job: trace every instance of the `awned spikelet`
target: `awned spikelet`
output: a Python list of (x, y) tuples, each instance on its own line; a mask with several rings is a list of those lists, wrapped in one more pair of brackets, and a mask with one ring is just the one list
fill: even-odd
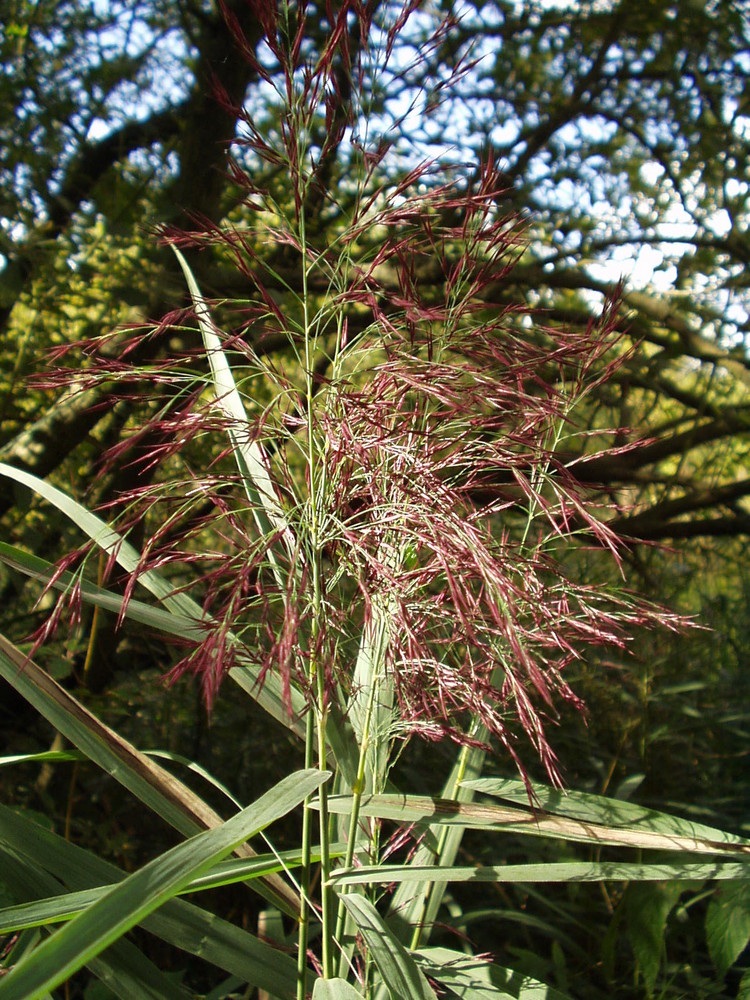
[[(558, 699), (582, 706), (561, 675), (566, 664), (594, 645), (623, 646), (631, 629), (663, 617), (663, 612), (568, 578), (552, 554), (561, 539), (591, 539), (618, 558), (618, 543), (552, 445), (564, 434), (575, 436), (573, 406), (588, 389), (587, 377), (608, 347), (616, 364), (609, 312), (603, 325), (576, 337), (545, 330), (542, 341), (520, 337), (513, 324), (518, 313), (484, 307), (478, 324), (470, 297), (453, 310), (443, 306), (420, 318), (418, 302), (400, 306), (408, 317), (408, 335), (396, 340), (394, 312), (378, 333), (388, 356), (367, 372), (329, 387), (327, 406), (321, 418), (327, 445), (325, 470), (336, 520), (329, 546), (358, 584), (365, 621), (374, 606), (389, 608), (387, 663), (399, 703), (393, 734), (471, 742), (471, 722), (477, 720), (521, 765), (515, 736), (522, 729), (553, 779), (558, 775), (542, 721)], [(481, 291), (482, 283), (467, 273), (473, 288)], [(444, 324), (437, 335), (436, 313)]]

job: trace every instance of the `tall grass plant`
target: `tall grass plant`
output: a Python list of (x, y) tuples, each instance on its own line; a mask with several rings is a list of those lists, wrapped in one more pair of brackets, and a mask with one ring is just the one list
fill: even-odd
[[(167, 636), (182, 650), (170, 677), (197, 676), (209, 707), (233, 685), (251, 713), (259, 706), (299, 738), (299, 771), (276, 780), (263, 797), (224, 820), (188, 787), (98, 719), (7, 641), (0, 642), (0, 671), (70, 742), (187, 838), (130, 876), (10, 809), (0, 808), (0, 876), (18, 901), (0, 912), (0, 927), (13, 934), (0, 999), (46, 997), (85, 965), (118, 996), (188, 996), (188, 988), (164, 976), (125, 934), (136, 925), (214, 964), (226, 977), (212, 994), (326, 998), (551, 997), (560, 993), (472, 953), (461, 939), (454, 948), (429, 946), (450, 883), (743, 879), (750, 844), (721, 831), (610, 799), (565, 792), (548, 730), (558, 711), (581, 711), (564, 671), (591, 648), (624, 647), (635, 630), (680, 623), (626, 591), (566, 576), (560, 556), (568, 546), (590, 545), (618, 563), (621, 544), (606, 526), (606, 507), (576, 480), (576, 459), (595, 446), (579, 429), (577, 413), (624, 359), (612, 301), (586, 330), (562, 331), (521, 307), (496, 301), (496, 286), (523, 250), (523, 226), (502, 213), (502, 174), (489, 159), (469, 170), (435, 163), (403, 166), (402, 148), (378, 131), (385, 71), (419, 72), (415, 67), (390, 67), (396, 33), (425, 27), (409, 3), (384, 24), (371, 6), (350, 2), (328, 8), (325, 43), (312, 45), (305, 5), (257, 5), (266, 40), (256, 53), (235, 26), (237, 43), (266, 87), (268, 107), (245, 109), (232, 167), (238, 205), (230, 225), (161, 233), (177, 255), (191, 306), (129, 336), (94, 346), (78, 385), (117, 381), (148, 410), (148, 420), (109, 456), (111, 464), (136, 463), (143, 481), (105, 512), (93, 513), (51, 484), (4, 465), (0, 471), (65, 513), (91, 541), (56, 567), (4, 544), (3, 561), (61, 592), (57, 609), (36, 640), (39, 649), (66, 612), (87, 602)], [(296, 932), (292, 955), (179, 895), (244, 881)], [(398, 765), (414, 739), (455, 747), (439, 796), (425, 794), (434, 777), (404, 788)], [(509, 834), (596, 849), (575, 860), (506, 865), (502, 839)], [(243, 299), (210, 301), (195, 278), (209, 263), (232, 266)], [(460, 863), (465, 830), (481, 830), (496, 843), (496, 863), (477, 867)], [(281, 853), (270, 824), (299, 813), (299, 849)], [(130, 362), (140, 337), (163, 337), (164, 355), (147, 370)], [(488, 755), (505, 760), (513, 778), (481, 778)], [(451, 26), (442, 22), (422, 44), (442, 44)], [(540, 766), (548, 783), (531, 781)]]

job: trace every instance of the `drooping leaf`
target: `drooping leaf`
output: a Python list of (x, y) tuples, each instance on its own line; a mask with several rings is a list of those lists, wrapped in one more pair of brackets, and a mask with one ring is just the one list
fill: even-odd
[(198, 640), (205, 635), (205, 629), (200, 623), (202, 616), (200, 607), (196, 604), (191, 615), (152, 606), (133, 598), (126, 603), (121, 595), (115, 594), (95, 584), (83, 577), (75, 577), (69, 572), (56, 573), (53, 564), (16, 546), (0, 541), (0, 561), (11, 568), (47, 585), (54, 579), (54, 588), (63, 591), (68, 590), (75, 584), (80, 587), (82, 600), (118, 615), (124, 612), (129, 619), (171, 636), (193, 637)]
[[(122, 939), (113, 944), (105, 953), (91, 959), (86, 965), (98, 979), (107, 985), (114, 995), (126, 1000), (138, 997), (150, 1000), (185, 1000), (187, 995), (174, 979), (164, 974), (130, 941)], [(60, 891), (60, 883), (36, 861), (6, 847), (0, 847), (0, 880), (14, 898), (37, 898)], [(4, 956), (7, 968), (14, 966), (35, 950), (41, 939), (38, 931), (21, 931), (18, 939), (20, 946)]]
[[(138, 574), (138, 581), (163, 604), (165, 608), (153, 608), (132, 598), (129, 603), (84, 579), (79, 582), (82, 600), (115, 612), (172, 636), (199, 640), (205, 636), (212, 623), (205, 618), (201, 607), (186, 593), (175, 594), (172, 586), (154, 570)], [(0, 473), (27, 486), (54, 505), (106, 551), (114, 553), (119, 564), (128, 572), (134, 572), (138, 565), (139, 556), (135, 549), (103, 521), (61, 491), (35, 476), (0, 463)], [(257, 666), (244, 660), (240, 654), (238, 665), (229, 670), (229, 676), (274, 718), (301, 738), (304, 730), (299, 721), (305, 710), (304, 700), (296, 688), (291, 690), (291, 714), (278, 677), (270, 672), (261, 685)], [(55, 579), (55, 588), (64, 590), (73, 583), (72, 573), (56, 574), (54, 565), (18, 548), (0, 543), (0, 560), (23, 573), (46, 583)]]
[[(170, 944), (215, 965), (229, 974), (235, 975), (284, 1000), (295, 992), (297, 975), (295, 960), (244, 930), (193, 904), (180, 899), (172, 899), (143, 922), (143, 928)], [(15, 857), (6, 865), (6, 851), (0, 850), (0, 881), (15, 885), (25, 869), (17, 858), (26, 859), (26, 868), (35, 879), (27, 885), (19, 884), (16, 895), (19, 899), (59, 892), (61, 885), (77, 890), (115, 883), (125, 878), (125, 872), (88, 851), (71, 843), (23, 815), (0, 805), (0, 840), (13, 850)], [(59, 881), (38, 885), (36, 877), (47, 870)], [(100, 955), (95, 962), (105, 960)]]
[[(154, 571), (139, 574), (139, 582), (164, 603), (166, 609), (153, 608), (132, 598), (125, 606), (123, 599), (85, 580), (79, 581), (82, 599), (173, 636), (201, 638), (211, 624), (205, 619), (201, 607), (186, 594), (174, 595), (173, 588)], [(304, 723), (300, 721), (305, 714), (306, 706), (303, 695), (293, 686), (290, 692), (291, 710), (278, 676), (272, 672), (267, 673), (261, 685), (257, 664), (247, 662), (240, 652), (237, 665), (230, 669), (229, 677), (274, 718), (300, 738), (304, 738)], [(99, 544), (102, 538), (113, 545), (119, 563), (130, 573), (137, 564), (137, 554), (130, 545), (100, 519), (74, 500), (37, 477), (0, 463), (0, 473), (29, 487), (57, 507)], [(351, 787), (356, 779), (357, 755), (351, 724), (334, 704), (330, 711), (327, 732), (332, 751), (339, 767)], [(54, 565), (19, 548), (0, 543), (0, 560), (25, 574), (47, 583), (56, 577)], [(63, 590), (72, 583), (72, 574), (57, 574), (55, 586)]]
[(439, 947), (421, 948), (415, 955), (425, 973), (464, 1000), (542, 1000), (571, 1000), (567, 995), (527, 975), (449, 948)]
[[(72, 918), (107, 894), (114, 886), (107, 884), (96, 888), (61, 894), (9, 907), (0, 908), (0, 933), (6, 933), (25, 928), (63, 922)], [(248, 881), (297, 867), (302, 863), (301, 851), (296, 850), (256, 856), (253, 860), (229, 860), (218, 863), (202, 876), (194, 879), (180, 891), (179, 895), (197, 892)], [(342, 845), (333, 845), (330, 855), (335, 858), (343, 853)], [(320, 849), (314, 848), (311, 852), (311, 861), (316, 864), (320, 859)]]
[[(73, 522), (104, 551), (116, 557), (118, 563), (130, 574), (140, 570), (140, 556), (137, 550), (125, 539), (96, 515), (48, 482), (22, 470), (0, 463), (0, 474), (27, 487), (49, 502)], [(174, 587), (159, 574), (151, 570), (138, 571), (138, 581), (169, 609), (197, 622), (204, 618), (200, 606), (185, 593), (175, 593)]]
[[(253, 516), (261, 534), (278, 538), (285, 550), (286, 559), (295, 573), (299, 571), (302, 556), (291, 526), (282, 509), (270, 472), (270, 460), (261, 443), (254, 440), (242, 397), (238, 390), (222, 345), (220, 332), (214, 322), (208, 305), (184, 256), (177, 247), (172, 246), (188, 286), (211, 370), (217, 404), (226, 416), (233, 454), (236, 460)], [(230, 670), (230, 676), (276, 718), (299, 735), (304, 735), (298, 721), (304, 714), (306, 706), (300, 692), (292, 688), (287, 698), (283, 697), (278, 679), (274, 674), (266, 675), (261, 686), (255, 665), (241, 665)], [(328, 719), (328, 738), (339, 767), (351, 786), (354, 782), (356, 773), (356, 752), (347, 736), (352, 727), (333, 706)], [(286, 589), (287, 571), (271, 546), (269, 553), (277, 583), (282, 592)], [(292, 710), (290, 717), (288, 699)]]

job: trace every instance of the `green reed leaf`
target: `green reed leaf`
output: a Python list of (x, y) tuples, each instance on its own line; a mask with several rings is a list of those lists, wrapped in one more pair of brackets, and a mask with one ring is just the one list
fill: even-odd
[[(228, 433), (232, 444), (233, 452), (255, 520), (262, 535), (278, 534), (284, 542), (289, 556), (294, 557), (297, 548), (293, 532), (284, 515), (270, 473), (268, 456), (260, 443), (252, 439), (252, 432), (242, 398), (236, 386), (230, 365), (223, 350), (221, 336), (194, 276), (184, 256), (177, 247), (172, 246), (185, 278), (199, 325), (211, 371), (217, 404), (228, 421)], [(274, 568), (282, 585), (284, 576), (276, 562)]]
[[(140, 751), (95, 716), (31, 660), (0, 635), (0, 674), (63, 735), (90, 759), (131, 792), (150, 809), (185, 835), (190, 835), (199, 830), (219, 826), (222, 818), (202, 799), (176, 777)], [(292, 916), (297, 912), (297, 897), (281, 879), (272, 877), (258, 884), (258, 890)]]
[(365, 897), (355, 894), (340, 897), (371, 952), (375, 964), (393, 1000), (436, 1000), (435, 994), (414, 959), (389, 929), (375, 907)]
[[(113, 888), (113, 883), (75, 892), (60, 894), (0, 909), (0, 934), (27, 928), (65, 922), (95, 903)], [(301, 852), (296, 849), (275, 854), (260, 855), (252, 859), (240, 859), (224, 861), (215, 865), (205, 874), (192, 880), (178, 895), (193, 893), (248, 881), (298, 867), (302, 862)], [(343, 853), (343, 845), (334, 845), (330, 856), (339, 858)], [(320, 860), (320, 850), (315, 847), (311, 853), (312, 864)]]
[[(420, 796), (375, 795), (364, 799), (360, 807), (360, 814), (406, 823), (435, 824), (548, 837), (591, 844), (606, 844), (634, 848), (750, 857), (750, 841), (743, 840), (727, 842), (636, 827), (615, 827), (511, 807), (484, 805)], [(346, 813), (352, 809), (352, 796), (331, 796), (327, 802), (330, 813)]]
[(572, 1000), (568, 995), (529, 976), (521, 973), (452, 949), (441, 947), (419, 949), (415, 956), (424, 972), (433, 979), (450, 989), (460, 1000)]
[[(175, 594), (173, 586), (157, 572), (151, 570), (138, 573), (138, 581), (164, 605), (164, 609), (154, 608), (132, 599), (128, 602), (85, 580), (80, 581), (82, 599), (113, 611), (172, 636), (200, 640), (214, 623), (205, 617), (201, 606), (186, 593)], [(25, 472), (0, 463), (0, 473), (32, 489), (66, 515), (97, 544), (109, 552), (113, 552), (118, 563), (128, 572), (136, 572), (141, 557), (125, 539), (82, 505), (45, 481)], [(290, 693), (291, 715), (278, 676), (268, 672), (261, 685), (257, 665), (244, 661), (240, 651), (238, 665), (229, 671), (229, 676), (265, 710), (299, 737), (303, 737), (304, 727), (299, 721), (307, 706), (302, 695), (293, 687)], [(34, 578), (49, 582), (55, 574), (55, 565), (0, 542), (0, 560)], [(72, 574), (61, 574), (53, 586), (64, 591), (76, 581)]]
[(340, 978), (324, 979), (320, 978), (315, 981), (312, 996), (312, 1000), (361, 1000), (363, 994), (357, 990), (345, 980)]
[(750, 858), (747, 863), (717, 862), (713, 864), (683, 863), (640, 864), (613, 862), (576, 862), (466, 867), (384, 865), (336, 871), (330, 878), (330, 883), (336, 885), (411, 883), (425, 880), (431, 882), (467, 882), (540, 883), (598, 881), (731, 880), (750, 880)]
[(192, 879), (206, 873), (212, 865), (248, 838), (297, 806), (329, 777), (329, 773), (310, 770), (289, 775), (253, 804), (217, 828), (199, 834), (162, 855), (125, 880), (48, 939), (0, 981), (0, 1000), (23, 998), (35, 1000), (64, 981), (75, 971), (121, 937), (127, 931), (187, 886)]
[(111, 592), (80, 576), (75, 576), (69, 572), (55, 573), (55, 565), (46, 560), (17, 547), (0, 541), (0, 562), (48, 586), (54, 577), (54, 589), (64, 592), (68, 591), (74, 586), (79, 586), (82, 598), (85, 602), (119, 615), (124, 613), (127, 618), (166, 634), (199, 640), (206, 634), (202, 610), (196, 603), (190, 602), (188, 614), (149, 605), (134, 598), (125, 602), (122, 596)]
[[(143, 921), (143, 928), (168, 943), (213, 964), (226, 972), (284, 999), (294, 994), (297, 974), (296, 961), (246, 931), (185, 900), (173, 899)], [(6, 885), (19, 886), (13, 893), (19, 898), (52, 894), (60, 891), (60, 884), (76, 890), (122, 881), (126, 876), (120, 869), (33, 822), (25, 816), (0, 805), (0, 878)], [(87, 965), (97, 972), (97, 964), (127, 943), (121, 940)], [(3, 842), (14, 851), (11, 858), (2, 847)], [(24, 871), (28, 873), (28, 878), (19, 880)], [(51, 872), (59, 882), (55, 882), (46, 872)], [(48, 879), (45, 883), (38, 884), (41, 877)]]
[[(628, 827), (653, 831), (668, 837), (673, 835), (730, 844), (748, 844), (747, 840), (719, 829), (618, 799), (576, 791), (562, 790), (540, 783), (532, 782), (531, 787), (536, 804), (543, 812), (587, 822), (615, 827)], [(529, 796), (524, 782), (514, 779), (484, 778), (462, 782), (464, 786), (478, 792), (520, 804), (528, 804)]]
[(142, 570), (139, 552), (117, 532), (106, 524), (103, 520), (63, 492), (46, 481), (22, 470), (0, 463), (0, 474), (27, 487), (49, 502), (74, 523), (104, 551), (116, 557), (118, 563), (129, 573), (138, 573), (138, 581), (170, 610), (198, 622), (203, 619), (203, 612), (199, 605), (184, 593), (175, 593), (172, 585), (159, 574), (151, 570)]
[[(130, 941), (121, 938), (104, 953), (90, 960), (86, 965), (92, 973), (112, 990), (113, 994), (125, 1000), (141, 997), (145, 1000), (186, 1000), (187, 994), (173, 978), (164, 974)], [(0, 878), (6, 891), (14, 898), (42, 897), (60, 891), (60, 883), (43, 868), (40, 857), (34, 860), (0, 845)], [(19, 933), (16, 940), (20, 947), (14, 946), (4, 955), (5, 969), (14, 966), (39, 945), (41, 937), (38, 931), (31, 929)], [(35, 824), (27, 823), (21, 838), (26, 847), (35, 842), (34, 833)], [(0, 840), (4, 842), (7, 831), (3, 829)], [(16, 813), (14, 819), (20, 819)]]

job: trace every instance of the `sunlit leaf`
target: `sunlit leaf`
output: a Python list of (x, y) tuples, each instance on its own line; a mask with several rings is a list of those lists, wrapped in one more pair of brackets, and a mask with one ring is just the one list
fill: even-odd
[[(483, 805), (412, 795), (375, 795), (364, 800), (360, 808), (361, 815), (394, 820), (399, 822), (432, 825), (455, 825), (469, 828), (511, 832), (534, 836), (552, 837), (592, 844), (608, 844), (646, 849), (679, 851), (706, 854), (718, 854), (750, 857), (750, 842), (733, 840), (724, 842), (676, 834), (664, 834), (648, 828), (611, 827), (601, 824), (584, 822), (534, 811), (502, 806)], [(334, 796), (329, 799), (329, 810), (333, 813), (346, 813), (352, 808), (351, 796)]]
[[(185, 900), (172, 899), (143, 921), (142, 927), (171, 945), (210, 962), (227, 973), (235, 975), (284, 1000), (295, 992), (297, 973), (295, 960), (239, 927)], [(0, 845), (0, 878), (8, 885), (18, 884), (17, 897), (22, 900), (61, 892), (61, 885), (76, 891), (121, 882), (126, 876), (121, 870), (90, 852), (71, 843), (21, 814), (0, 805), (0, 844), (7, 844), (5, 851)], [(9, 848), (14, 852), (12, 858), (5, 858)], [(51, 872), (59, 882), (50, 879), (46, 872)], [(103, 961), (109, 950), (94, 962)], [(41, 876), (48, 876), (44, 884), (39, 881)], [(25, 871), (28, 879), (18, 881)], [(112, 947), (119, 948), (122, 941)]]
[[(269, 472), (269, 461), (261, 444), (253, 438), (244, 405), (222, 347), (221, 337), (188, 263), (178, 248), (172, 246), (188, 286), (199, 325), (212, 374), (217, 404), (228, 419), (228, 432), (233, 446), (233, 450), (253, 514), (263, 535), (279, 534), (287, 548), (287, 555), (294, 558), (296, 550), (295, 538), (281, 508), (275, 488)], [(283, 574), (275, 562), (280, 586), (284, 584)]]
[(571, 1000), (567, 995), (522, 973), (458, 951), (442, 947), (421, 948), (416, 956), (425, 972), (433, 979), (450, 990), (463, 1000)]
[[(61, 894), (27, 903), (0, 909), (0, 934), (27, 928), (63, 922), (71, 919), (97, 901), (112, 889), (114, 885), (104, 885), (97, 888)], [(286, 851), (259, 856), (251, 860), (238, 859), (221, 862), (215, 865), (205, 874), (193, 880), (177, 894), (190, 894), (263, 877), (298, 867), (302, 862), (301, 851)], [(333, 845), (330, 856), (334, 858), (343, 854), (343, 845)], [(317, 863), (321, 856), (318, 847), (311, 851), (311, 863)]]
[[(534, 805), (544, 812), (611, 827), (627, 827), (652, 831), (667, 836), (672, 835), (729, 844), (748, 845), (749, 841), (718, 829), (618, 799), (572, 790), (562, 790), (532, 781), (531, 786), (535, 798)], [(465, 786), (479, 792), (520, 804), (528, 805), (528, 790), (523, 782), (513, 779), (482, 778), (463, 782)]]

